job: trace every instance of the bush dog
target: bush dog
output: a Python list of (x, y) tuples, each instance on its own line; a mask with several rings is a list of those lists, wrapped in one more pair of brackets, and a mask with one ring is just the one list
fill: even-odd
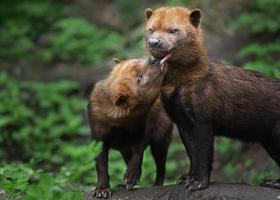
[(167, 70), (164, 60), (160, 61), (153, 57), (144, 60), (138, 59), (126, 60), (122, 61), (115, 59), (116, 64), (108, 78), (97, 83), (90, 96), (88, 107), (89, 121), (91, 128), (93, 138), (103, 142), (102, 150), (96, 159), (96, 166), (98, 177), (97, 186), (93, 195), (99, 198), (107, 198), (111, 196), (111, 191), (109, 187), (108, 162), (108, 154), (110, 147), (119, 150), (123, 157), (127, 166), (127, 170), (124, 176), (124, 184), (127, 189), (131, 189), (137, 182), (141, 174), (141, 167), (144, 151), (149, 144), (156, 164), (157, 174), (154, 185), (162, 185), (164, 180), (165, 168), (168, 147), (172, 137), (172, 123), (167, 115), (159, 98), (160, 87), (164, 76)]
[[(167, 7), (154, 10), (146, 9), (145, 14), (147, 21), (145, 31), (145, 40), (148, 51), (154, 56), (168, 62), (168, 70), (162, 83), (161, 96), (164, 106), (168, 114), (176, 124), (179, 130), (180, 136), (190, 158), (190, 169), (188, 174), (181, 177), (177, 182), (185, 185), (190, 190), (196, 190), (208, 187), (212, 167), (214, 140), (214, 135), (220, 135), (238, 139), (247, 142), (260, 143), (265, 149), (273, 160), (280, 166), (280, 81), (253, 71), (249, 71), (232, 66), (219, 64), (208, 61), (203, 40), (203, 33), (200, 25), (201, 13), (199, 9), (190, 10), (182, 7)], [(280, 187), (277, 181), (271, 184)]]

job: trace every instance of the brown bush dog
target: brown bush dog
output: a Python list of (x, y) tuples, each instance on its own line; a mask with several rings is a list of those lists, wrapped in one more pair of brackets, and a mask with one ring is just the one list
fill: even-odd
[[(168, 70), (162, 83), (161, 96), (165, 109), (171, 118), (176, 124), (179, 130), (180, 136), (184, 144), (190, 159), (190, 169), (188, 174), (181, 177), (177, 182), (185, 185), (190, 190), (196, 190), (208, 187), (212, 166), (214, 142), (214, 135), (220, 135), (238, 139), (247, 142), (260, 143), (265, 149), (271, 157), (280, 167), (280, 81), (266, 76), (253, 71), (249, 71), (236, 67), (214, 63), (208, 60), (204, 46), (202, 30), (200, 26), (201, 11), (197, 9), (191, 10), (186, 8), (178, 7), (168, 7), (155, 10), (150, 9), (146, 9), (145, 13), (147, 20), (145, 35), (145, 39), (146, 45), (149, 51), (153, 56), (167, 60), (168, 66)], [(268, 185), (280, 188), (280, 180), (266, 184)]]
[(95, 139), (103, 142), (102, 150), (96, 159), (96, 166), (98, 177), (97, 186), (93, 195), (100, 198), (107, 198), (112, 195), (109, 188), (108, 161), (109, 148), (113, 148), (119, 150), (123, 157), (127, 166), (127, 170), (124, 176), (124, 183), (127, 189), (131, 189), (137, 182), (141, 174), (141, 168), (144, 151), (149, 144), (155, 161), (157, 170), (155, 185), (162, 185), (164, 180), (165, 170), (165, 165), (168, 147), (172, 137), (172, 123), (167, 115), (159, 98), (160, 87), (165, 73), (167, 69), (163, 61), (161, 62), (153, 57), (145, 60), (136, 59), (121, 61), (115, 59), (116, 64), (108, 78), (97, 83), (91, 94), (88, 106), (89, 122), (91, 126), (93, 139)]

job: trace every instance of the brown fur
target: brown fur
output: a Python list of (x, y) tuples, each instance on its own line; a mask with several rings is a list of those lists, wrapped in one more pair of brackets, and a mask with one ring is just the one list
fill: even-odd
[[(147, 47), (151, 54), (158, 57), (163, 57), (167, 54), (171, 54), (171, 58), (168, 62), (169, 66), (168, 71), (162, 83), (161, 96), (167, 112), (177, 125), (183, 142), (190, 157), (191, 163), (189, 174), (183, 176), (179, 179), (179, 183), (183, 183), (191, 190), (203, 189), (208, 186), (212, 167), (214, 135), (221, 135), (242, 140), (248, 142), (257, 142), (263, 145), (269, 154), (277, 163), (280, 167), (280, 81), (260, 74), (256, 72), (249, 71), (231, 66), (209, 62), (207, 58), (203, 42), (203, 36), (200, 24), (200, 11), (196, 9), (192, 11), (186, 8), (176, 7), (174, 8), (161, 8), (154, 11), (149, 10), (147, 21), (145, 36)], [(152, 47), (149, 42), (152, 39), (160, 40), (160, 46)], [(175, 28), (179, 31), (168, 31)]]
[[(103, 150), (97, 158), (97, 165), (98, 181), (96, 189), (94, 193), (96, 197), (106, 198), (110, 196), (108, 169), (108, 152), (111, 147), (120, 151), (128, 167), (124, 179), (125, 186), (129, 189), (133, 187), (141, 176), (141, 165), (143, 157), (143, 153), (147, 146), (151, 144), (151, 148), (157, 167), (157, 176), (155, 181), (155, 185), (162, 185), (164, 180), (165, 166), (167, 151), (172, 135), (172, 123), (165, 112), (161, 102), (158, 97), (162, 80), (166, 70), (161, 72), (159, 66), (151, 66), (148, 60), (135, 60), (120, 61), (116, 60), (117, 64), (112, 71), (108, 78), (97, 83), (91, 94), (88, 108), (89, 120), (91, 126), (93, 139), (103, 141)], [(139, 75), (142, 75), (142, 80), (137, 82)]]

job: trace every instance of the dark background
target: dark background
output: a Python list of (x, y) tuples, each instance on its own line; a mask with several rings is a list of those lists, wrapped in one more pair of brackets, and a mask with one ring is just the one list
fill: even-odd
[[(81, 199), (81, 191), (91, 190), (96, 182), (94, 159), (101, 145), (90, 141), (90, 133), (86, 117), (86, 108), (87, 98), (94, 83), (107, 75), (113, 65), (112, 57), (125, 58), (138, 58), (146, 55), (143, 39), (144, 23), (145, 25), (144, 11), (146, 7), (156, 8), (164, 6), (185, 6), (191, 8), (200, 8), (203, 14), (202, 25), (205, 32), (205, 40), (210, 59), (258, 71), (279, 78), (280, 74), (280, 13), (280, 0), (253, 0), (249, 1), (233, 0), (224, 1), (210, 0), (185, 1), (181, 0), (145, 0), (141, 1), (121, 0), (64, 0), (59, 1), (49, 0), (1, 0), (0, 5), (0, 148), (0, 193), (12, 200), (22, 195), (26, 199)], [(262, 180), (279, 176), (279, 169), (275, 164), (258, 145), (244, 144), (224, 138), (216, 138), (214, 168), (212, 177), (215, 181), (232, 182), (245, 182), (257, 184)], [(169, 151), (165, 184), (173, 184), (183, 172), (187, 172), (188, 161), (187, 156), (175, 130), (173, 141)], [(113, 150), (110, 156), (111, 187), (121, 183), (125, 166), (119, 154)], [(145, 155), (140, 186), (150, 186), (154, 180), (155, 166), (148, 149)]]

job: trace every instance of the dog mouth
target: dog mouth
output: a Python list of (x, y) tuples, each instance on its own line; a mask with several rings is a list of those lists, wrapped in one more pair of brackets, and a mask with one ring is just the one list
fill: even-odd
[(161, 70), (163, 70), (165, 63), (171, 58), (173, 53), (172, 52), (174, 51), (175, 47), (171, 48), (167, 50), (163, 50), (157, 49), (159, 50), (149, 49), (149, 50), (151, 54), (155, 57), (160, 60), (160, 64)]
[(171, 58), (171, 54), (165, 54), (167, 55), (163, 56), (160, 58), (154, 56), (150, 56), (148, 60), (149, 64), (153, 66), (158, 66), (160, 70), (160, 72), (163, 72), (164, 71), (164, 67), (167, 61)]

